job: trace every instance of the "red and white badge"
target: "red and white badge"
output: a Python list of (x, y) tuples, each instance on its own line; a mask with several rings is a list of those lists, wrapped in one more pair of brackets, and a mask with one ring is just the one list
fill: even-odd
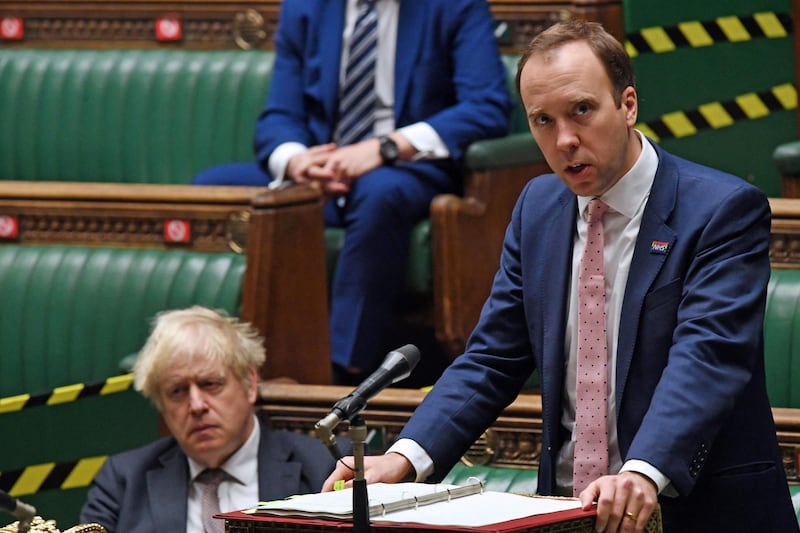
[(14, 17), (2, 17), (0, 20), (0, 38), (7, 40), (21, 40), (24, 35), (24, 22), (22, 18)]
[(166, 242), (173, 243), (188, 243), (191, 239), (191, 225), (188, 220), (176, 219), (167, 219), (164, 223), (164, 237)]
[(156, 19), (155, 24), (155, 29), (156, 39), (159, 41), (177, 41), (182, 39), (182, 25), (179, 17), (175, 15), (169, 15)]
[(0, 239), (16, 239), (19, 234), (19, 226), (17, 216), (0, 215)]

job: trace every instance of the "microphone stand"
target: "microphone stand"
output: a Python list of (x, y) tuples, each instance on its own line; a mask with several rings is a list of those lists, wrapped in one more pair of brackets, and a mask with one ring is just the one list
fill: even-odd
[(367, 430), (365, 422), (363, 418), (359, 413), (351, 418), (349, 434), (352, 442), (354, 458), (353, 499), (353, 524), (355, 533), (368, 533), (370, 529), (369, 504), (368, 498), (367, 485), (364, 475), (365, 444), (367, 435)]

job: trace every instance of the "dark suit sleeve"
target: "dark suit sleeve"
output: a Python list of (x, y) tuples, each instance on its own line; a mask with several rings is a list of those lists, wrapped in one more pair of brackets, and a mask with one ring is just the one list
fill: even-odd
[(107, 531), (112, 532), (117, 531), (117, 523), (120, 512), (121, 504), (120, 499), (124, 492), (124, 481), (117, 471), (114, 456), (107, 459), (96, 476), (88, 493), (86, 501), (80, 512), (80, 523), (97, 523), (103, 526)]
[(466, 450), (516, 396), (534, 368), (522, 293), (522, 269), (520, 251), (525, 202), (532, 189), (529, 185), (522, 193), (513, 213), (503, 246), (500, 267), (495, 277), (491, 293), (483, 308), (479, 323), (469, 339), (465, 352), (449, 366), (404, 428), (399, 437), (412, 439), (422, 446), (434, 462), (434, 473), (429, 480), (436, 481), (442, 479)]

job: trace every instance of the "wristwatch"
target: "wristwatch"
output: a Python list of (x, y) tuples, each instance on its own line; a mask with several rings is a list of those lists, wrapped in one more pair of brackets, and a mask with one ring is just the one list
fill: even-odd
[(393, 166), (398, 158), (399, 152), (397, 143), (387, 135), (383, 135), (379, 137), (379, 143), (380, 147), (379, 152), (384, 164), (388, 166)]

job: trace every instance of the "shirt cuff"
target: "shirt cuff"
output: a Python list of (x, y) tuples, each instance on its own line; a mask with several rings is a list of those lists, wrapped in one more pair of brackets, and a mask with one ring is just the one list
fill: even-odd
[(662, 494), (675, 497), (678, 495), (676, 490), (671, 485), (671, 480), (653, 466), (642, 460), (633, 459), (625, 462), (621, 468), (620, 473), (627, 471), (632, 471), (643, 475), (650, 479), (657, 487), (658, 494)]
[(276, 189), (280, 188), (284, 181), (290, 179), (285, 177), (286, 168), (291, 157), (307, 150), (309, 148), (299, 142), (286, 142), (276, 147), (271, 154), (268, 160), (268, 169), (273, 179), (269, 185), (269, 189)]
[(419, 122), (397, 129), (414, 147), (417, 151), (411, 161), (422, 160), (445, 159), (450, 156), (449, 150), (437, 132), (428, 124), (424, 122)]
[(389, 448), (385, 453), (398, 453), (402, 455), (411, 462), (412, 466), (415, 470), (416, 474), (415, 482), (423, 482), (429, 475), (433, 473), (433, 463), (430, 457), (422, 447), (412, 439), (400, 439)]

